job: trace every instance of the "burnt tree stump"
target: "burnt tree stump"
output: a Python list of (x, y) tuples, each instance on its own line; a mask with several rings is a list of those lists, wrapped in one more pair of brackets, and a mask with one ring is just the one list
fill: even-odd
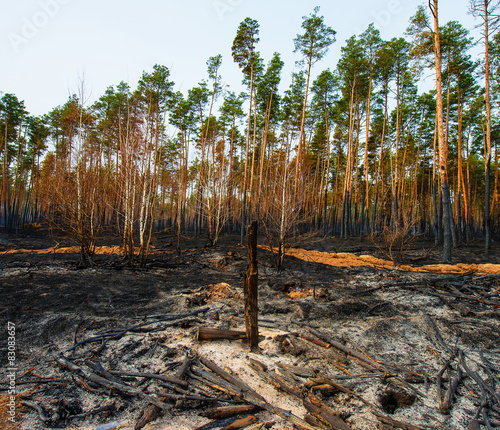
[(258, 276), (257, 253), (257, 234), (258, 226), (257, 221), (253, 221), (251, 225), (248, 228), (248, 241), (249, 263), (247, 270), (244, 276), (244, 285), (245, 317), (246, 334), (251, 351), (258, 351), (258, 345)]

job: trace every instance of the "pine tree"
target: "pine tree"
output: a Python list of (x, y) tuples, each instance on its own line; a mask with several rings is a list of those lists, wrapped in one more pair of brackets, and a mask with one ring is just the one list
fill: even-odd
[(303, 103), (300, 132), (299, 137), (296, 163), (295, 176), (294, 195), (297, 195), (297, 189), (303, 154), (304, 125), (305, 125), (307, 102), (312, 66), (326, 55), (330, 47), (335, 41), (336, 31), (324, 24), (324, 16), (318, 16), (319, 11), (319, 7), (316, 7), (313, 13), (308, 16), (303, 17), (302, 27), (304, 31), (303, 35), (299, 35), (294, 39), (295, 47), (295, 52), (300, 52), (307, 63), (307, 74), (304, 99)]
[(485, 206), (484, 219), (485, 241), (485, 252), (488, 253), (491, 245), (491, 217), (490, 213), (491, 201), (491, 158), (492, 154), (491, 133), (491, 105), (490, 82), (490, 57), (489, 48), (491, 35), (497, 30), (500, 23), (500, 3), (496, 0), (471, 0), (470, 5), (470, 10), (473, 15), (483, 20), (483, 28), (482, 33), (484, 45), (485, 94), (486, 114), (485, 156)]
[(260, 39), (258, 38), (259, 30), (259, 25), (257, 21), (247, 17), (243, 22), (241, 22), (232, 46), (232, 55), (234, 60), (242, 70), (245, 78), (249, 85), (249, 106), (247, 132), (245, 158), (245, 165), (243, 191), (243, 202), (241, 214), (241, 243), (243, 243), (245, 238), (246, 212), (247, 208), (248, 171), (249, 163), (248, 157), (250, 145), (251, 123), (254, 92), (254, 76), (258, 55), (255, 50), (256, 46)]

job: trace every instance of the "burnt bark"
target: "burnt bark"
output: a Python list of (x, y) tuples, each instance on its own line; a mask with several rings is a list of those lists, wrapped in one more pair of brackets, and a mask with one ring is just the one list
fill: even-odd
[(258, 350), (258, 276), (257, 253), (257, 237), (258, 225), (257, 221), (253, 221), (251, 225), (248, 228), (248, 238), (249, 265), (244, 277), (244, 290), (245, 312), (245, 323), (248, 342), (251, 350), (254, 351)]

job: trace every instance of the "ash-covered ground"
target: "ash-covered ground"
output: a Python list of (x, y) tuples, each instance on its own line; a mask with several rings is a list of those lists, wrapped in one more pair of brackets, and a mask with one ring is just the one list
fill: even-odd
[[(247, 250), (233, 237), (223, 238), (219, 246), (207, 248), (201, 240), (185, 239), (180, 256), (171, 245), (172, 239), (165, 235), (157, 236), (146, 268), (132, 268), (123, 263), (119, 246), (111, 240), (99, 247), (92, 268), (77, 268), (77, 249), (68, 239), (36, 233), (28, 237), (2, 236), (0, 252), (0, 314), (3, 328), (1, 362), (7, 363), (7, 322), (16, 324), (16, 424), (10, 427), (7, 413), (9, 380), (5, 366), (0, 382), (2, 428), (39, 429), (59, 428), (88, 429), (115, 422), (123, 428), (170, 429), (227, 428), (229, 421), (248, 417), (249, 428), (333, 428), (325, 409), (336, 417), (338, 428), (364, 429), (415, 428), (468, 429), (471, 421), (481, 427), (500, 425), (500, 260), (498, 250), (483, 258), (481, 242), (456, 250), (453, 265), (439, 265), (439, 252), (429, 242), (419, 241), (406, 253), (407, 261), (397, 265), (386, 259), (374, 242), (355, 240), (347, 242), (324, 239), (291, 251), (280, 271), (274, 267), (272, 252), (263, 244), (259, 251), (260, 352), (251, 352), (243, 339), (197, 340), (199, 329), (211, 328), (223, 333), (233, 330), (245, 331), (242, 274), (247, 268)], [(234, 383), (225, 389), (215, 378), (222, 378), (203, 363), (209, 360), (252, 389), (235, 392)], [(251, 404), (256, 409), (224, 420), (208, 417), (213, 408)], [(154, 413), (152, 422), (144, 423), (144, 413)], [(450, 385), (457, 387), (447, 404)], [(314, 401), (323, 412), (310, 406)]]

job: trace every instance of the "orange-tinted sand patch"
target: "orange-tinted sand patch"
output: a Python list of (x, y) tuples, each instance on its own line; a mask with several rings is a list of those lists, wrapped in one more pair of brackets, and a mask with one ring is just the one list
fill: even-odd
[[(396, 267), (394, 262), (369, 255), (357, 255), (350, 253), (334, 253), (312, 250), (306, 250), (298, 248), (292, 248), (287, 251), (287, 255), (306, 261), (337, 267), (351, 267), (366, 266), (378, 268), (392, 269)], [(415, 272), (456, 273), (495, 274), (500, 274), (500, 264), (470, 264), (460, 263), (458, 264), (437, 264), (418, 266), (414, 266), (406, 264), (396, 266), (399, 270)], [(64, 254), (73, 253), (78, 254), (81, 249), (77, 246), (70, 247), (38, 249), (14, 249), (3, 252), (3, 254)], [(96, 248), (96, 255), (105, 255), (120, 254), (123, 252), (121, 246), (101, 246)], [(270, 249), (266, 246), (260, 246), (264, 249)], [(152, 250), (151, 254), (160, 252)]]
[[(80, 253), (80, 247), (76, 246), (66, 247), (56, 248), (52, 247), (43, 249), (25, 249), (21, 248), (17, 249), (13, 249), (5, 251), (1, 254), (52, 254), (54, 253), (59, 254), (63, 254)], [(102, 246), (96, 248), (96, 254), (105, 255), (118, 254), (122, 253), (122, 248), (119, 246)]]
[[(349, 267), (368, 266), (378, 268), (392, 269), (396, 266), (394, 262), (374, 257), (370, 255), (362, 255), (358, 256), (350, 253), (333, 253), (311, 250), (297, 249), (293, 248), (287, 251), (287, 255), (306, 261), (337, 267)], [(468, 264), (460, 263), (458, 264), (436, 264), (420, 266), (404, 265), (398, 266), (398, 269), (403, 271), (424, 272), (451, 273), (467, 273), (472, 272), (476, 274), (500, 274), (500, 265), (496, 264)]]

